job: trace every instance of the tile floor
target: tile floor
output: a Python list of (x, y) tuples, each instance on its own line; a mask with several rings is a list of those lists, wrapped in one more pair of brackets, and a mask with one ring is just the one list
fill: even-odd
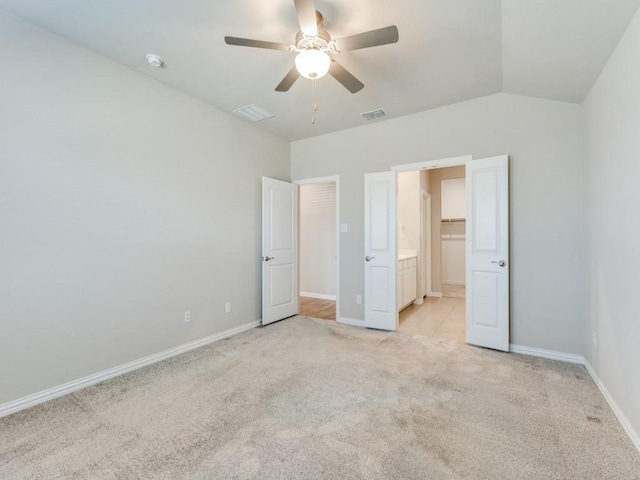
[[(443, 338), (460, 342), (466, 344), (465, 313), (465, 298), (435, 297), (425, 297), (423, 305), (412, 305), (400, 312), (398, 331), (416, 335), (424, 335)], [(316, 318), (335, 320), (335, 301), (322, 300), (304, 297), (300, 297), (300, 314)]]
[(415, 335), (424, 335), (449, 339), (463, 343), (466, 343), (466, 330), (465, 317), (466, 311), (464, 298), (437, 297), (425, 297), (423, 305), (411, 305), (401, 312), (399, 318), (399, 331)]
[(465, 285), (442, 284), (442, 292), (444, 297), (460, 298), (465, 299), (465, 292), (466, 288)]

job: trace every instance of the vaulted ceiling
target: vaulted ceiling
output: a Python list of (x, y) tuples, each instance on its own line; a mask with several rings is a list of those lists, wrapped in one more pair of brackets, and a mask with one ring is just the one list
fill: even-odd
[[(499, 92), (506, 92), (581, 104), (638, 7), (640, 0), (373, 0), (316, 0), (316, 8), (324, 15), (325, 27), (334, 38), (396, 24), (399, 29), (399, 43), (337, 54), (336, 59), (366, 85), (362, 91), (352, 95), (329, 75), (317, 81), (318, 110), (313, 126), (311, 82), (301, 77), (286, 94), (273, 90), (293, 65), (294, 53), (225, 45), (224, 37), (228, 35), (292, 44), (299, 27), (292, 0), (0, 0), (0, 8), (132, 69), (228, 112), (253, 103), (276, 115), (254, 125), (291, 141), (366, 124), (358, 114), (383, 107), (389, 115), (375, 122)], [(146, 63), (146, 53), (159, 54), (165, 61), (163, 68), (155, 69)]]

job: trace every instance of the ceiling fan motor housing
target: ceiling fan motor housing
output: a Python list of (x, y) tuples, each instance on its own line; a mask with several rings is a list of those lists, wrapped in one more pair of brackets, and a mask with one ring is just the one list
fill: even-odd
[(332, 51), (331, 44), (331, 38), (328, 32), (320, 27), (318, 27), (318, 36), (310, 36), (306, 35), (302, 32), (297, 33), (295, 41), (295, 46), (297, 51), (301, 51), (311, 49), (315, 49), (327, 52), (328, 51)]

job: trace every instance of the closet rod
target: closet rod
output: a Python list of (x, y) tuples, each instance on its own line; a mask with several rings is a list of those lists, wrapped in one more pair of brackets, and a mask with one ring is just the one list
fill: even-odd
[(451, 223), (458, 222), (464, 222), (467, 220), (464, 218), (452, 218), (448, 219), (441, 219), (441, 222)]

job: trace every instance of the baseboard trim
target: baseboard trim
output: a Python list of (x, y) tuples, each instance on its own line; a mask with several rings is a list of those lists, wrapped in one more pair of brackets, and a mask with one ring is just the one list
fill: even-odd
[(584, 366), (601, 392), (621, 425), (638, 451), (640, 453), (640, 435), (633, 427), (602, 382), (593, 368), (588, 361), (584, 360)]
[(361, 327), (364, 327), (364, 320), (353, 319), (351, 318), (345, 317), (341, 317), (337, 319), (337, 322), (349, 325)]
[(443, 297), (443, 293), (441, 292), (428, 292), (427, 295), (429, 297), (434, 297), (439, 298)]
[(561, 352), (530, 347), (514, 344), (510, 344), (510, 352), (515, 353), (562, 361), (583, 365), (584, 365), (585, 361), (584, 357), (580, 355), (572, 354)]
[(172, 357), (223, 339), (246, 331), (261, 325), (261, 320), (244, 324), (204, 338), (185, 344), (109, 369), (54, 387), (0, 405), (0, 418), (19, 411), (65, 395), (84, 388), (156, 363)]
[(300, 292), (299, 295), (302, 297), (313, 298), (317, 299), (330, 300), (336, 301), (336, 295), (331, 295), (315, 293), (305, 292)]

